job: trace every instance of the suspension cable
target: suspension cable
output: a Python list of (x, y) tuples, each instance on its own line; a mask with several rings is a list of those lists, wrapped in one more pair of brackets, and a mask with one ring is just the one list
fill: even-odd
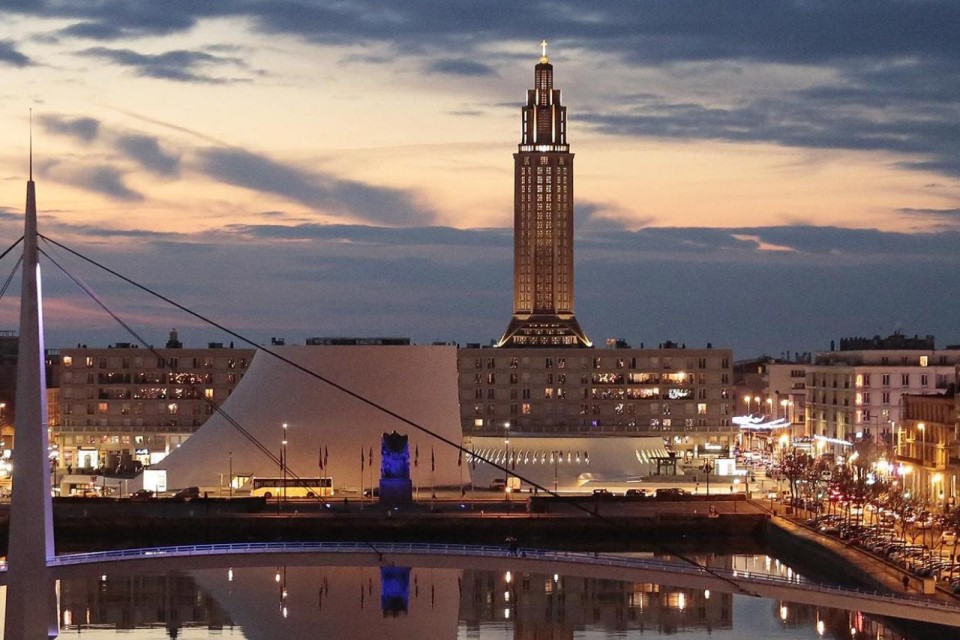
[[(42, 234), (37, 235), (45, 241), (58, 247), (140, 290), (229, 335), (271, 356), (309, 376), (334, 388), (344, 394), (413, 428), (434, 438), (466, 455), (471, 455), (494, 468), (507, 474), (511, 473), (509, 468), (467, 449), (460, 444), (455, 442), (375, 401), (368, 398), (284, 356), (273, 349), (258, 344), (251, 339), (205, 316), (79, 252)], [(612, 526), (621, 526), (581, 504), (579, 500), (563, 496), (552, 490), (519, 474), (513, 470), (514, 475), (533, 487), (555, 498), (565, 501), (576, 509)], [(739, 592), (750, 595), (756, 595), (735, 581), (718, 573), (696, 560), (651, 540), (650, 543), (675, 556), (734, 586)]]
[[(200, 394), (196, 385), (191, 379), (187, 385), (195, 394), (199, 398), (203, 400), (223, 417), (262, 453), (268, 457), (273, 463), (279, 463), (295, 482), (299, 483), (303, 487), (307, 489), (307, 485), (302, 478), (287, 466), (287, 461), (277, 456), (227, 412), (204, 394)], [(169, 362), (134, 329), (107, 306), (105, 302), (80, 278), (67, 270), (52, 257), (49, 252), (39, 248), (39, 251), (82, 290), (105, 312), (109, 315), (152, 354), (160, 361)], [(363, 543), (382, 557), (382, 552), (373, 542), (365, 541)], [(177, 368), (170, 364), (171, 371), (177, 373)], [(338, 512), (329, 510), (335, 517), (339, 517)], [(323, 496), (315, 495), (318, 501), (323, 501)]]

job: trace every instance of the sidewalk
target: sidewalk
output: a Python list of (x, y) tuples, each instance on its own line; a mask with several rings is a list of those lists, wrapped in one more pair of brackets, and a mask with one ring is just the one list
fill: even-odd
[[(856, 546), (850, 545), (833, 537), (819, 533), (799, 523), (785, 513), (787, 506), (774, 504), (775, 515), (770, 522), (771, 526), (775, 526), (795, 537), (804, 539), (820, 546), (845, 559), (891, 591), (904, 593), (903, 578), (907, 577), (909, 581), (908, 591), (911, 595), (926, 594), (939, 600), (956, 603), (959, 598), (936, 588), (933, 579), (922, 579), (891, 563), (885, 561)], [(758, 507), (770, 512), (769, 503), (765, 504), (751, 501)]]

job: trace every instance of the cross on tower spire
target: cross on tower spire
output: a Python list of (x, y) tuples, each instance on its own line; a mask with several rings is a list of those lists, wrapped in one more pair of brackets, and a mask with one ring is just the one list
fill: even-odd
[(540, 63), (545, 63), (549, 62), (549, 57), (548, 59), (546, 51), (548, 43), (545, 39), (541, 41), (540, 45), (542, 48), (542, 55), (540, 59)]

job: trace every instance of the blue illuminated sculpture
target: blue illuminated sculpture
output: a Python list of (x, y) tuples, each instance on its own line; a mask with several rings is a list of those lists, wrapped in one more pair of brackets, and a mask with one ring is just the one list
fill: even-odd
[(408, 613), (409, 601), (409, 588), (411, 568), (407, 567), (381, 567), (381, 609), (384, 617), (395, 617)]
[(412, 501), (412, 483), (410, 479), (410, 461), (408, 441), (408, 437), (395, 431), (389, 434), (384, 433), (382, 437), (381, 452), (381, 474), (379, 495), (381, 504), (392, 506), (409, 505)]

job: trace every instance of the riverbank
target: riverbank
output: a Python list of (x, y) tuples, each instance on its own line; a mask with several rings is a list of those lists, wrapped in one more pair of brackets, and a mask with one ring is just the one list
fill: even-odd
[[(662, 549), (665, 544), (725, 545), (749, 539), (755, 547), (760, 544), (767, 515), (737, 495), (707, 501), (692, 499), (674, 501), (656, 500), (565, 499), (534, 504), (519, 500), (453, 501), (429, 501), (393, 511), (371, 502), (290, 502), (279, 504), (261, 499), (200, 499), (187, 502), (86, 499), (54, 501), (55, 538), (58, 552), (179, 544), (269, 541), (410, 541), (500, 544), (511, 538), (531, 547), (585, 547)], [(0, 535), (5, 541), (6, 505), (0, 505)]]
[[(829, 567), (829, 578), (850, 584), (858, 584), (881, 591), (928, 595), (937, 599), (956, 603), (960, 598), (937, 588), (936, 580), (929, 578), (919, 578), (900, 567), (868, 553), (863, 549), (819, 532), (803, 524), (799, 518), (791, 517), (784, 511), (775, 511), (767, 524), (765, 539), (778, 554), (788, 560), (801, 561), (805, 564)], [(755, 507), (765, 510), (766, 505), (755, 503)]]

